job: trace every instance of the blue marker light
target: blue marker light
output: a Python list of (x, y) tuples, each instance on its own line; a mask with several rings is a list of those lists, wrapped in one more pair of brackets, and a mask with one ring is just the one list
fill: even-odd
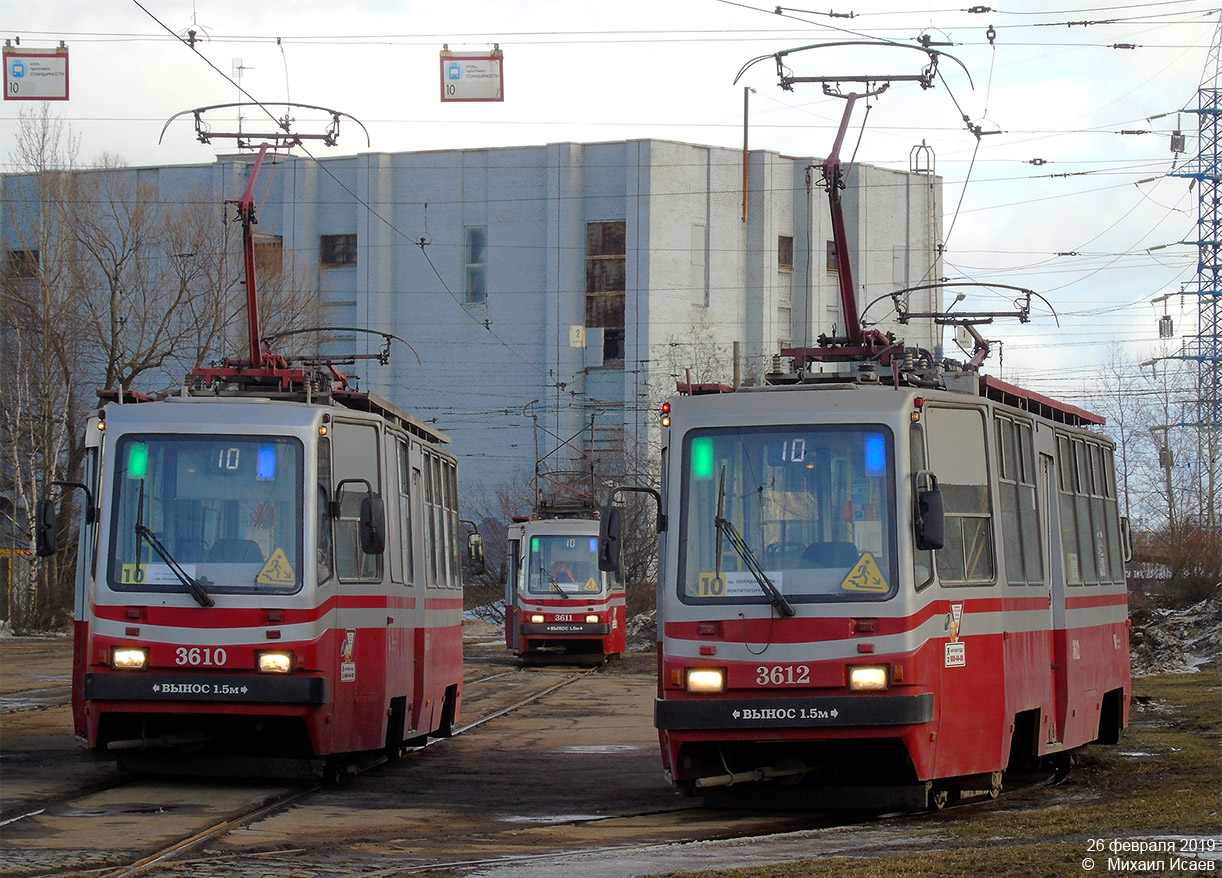
[(590, 551), (596, 554), (597, 550), (598, 537), (590, 537)]
[(270, 481), (276, 478), (276, 446), (269, 444), (259, 446), (256, 471), (256, 479), (260, 481)]
[(875, 476), (885, 474), (887, 465), (885, 436), (879, 433), (869, 433), (865, 435), (864, 454), (866, 475)]

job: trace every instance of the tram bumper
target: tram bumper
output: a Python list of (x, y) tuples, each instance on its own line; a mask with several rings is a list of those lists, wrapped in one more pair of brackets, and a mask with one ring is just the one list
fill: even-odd
[(604, 636), (610, 633), (610, 625), (605, 623), (550, 622), (543, 623), (524, 623), (521, 627), (522, 634), (529, 637), (560, 638), (579, 636)]
[(882, 726), (902, 726), (931, 722), (934, 718), (934, 694), (928, 692), (916, 694), (896, 694), (861, 696), (829, 696), (700, 700), (655, 700), (655, 726), (660, 730), (712, 730), (747, 731), (758, 729)]
[(151, 702), (211, 701), (231, 704), (294, 704), (319, 705), (328, 703), (330, 695), (327, 679), (321, 677), (254, 675), (208, 675), (140, 673), (102, 674), (85, 674), (84, 695), (87, 701), (118, 701)]

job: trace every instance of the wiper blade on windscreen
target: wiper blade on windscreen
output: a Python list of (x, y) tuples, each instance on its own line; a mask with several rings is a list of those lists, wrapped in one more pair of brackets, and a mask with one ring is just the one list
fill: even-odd
[(717, 548), (716, 569), (720, 577), (721, 543), (723, 537), (729, 542), (753, 576), (761, 589), (783, 616), (792, 617), (796, 614), (796, 610), (767, 576), (754, 553), (737, 531), (732, 522), (724, 517), (726, 467), (722, 466), (715, 525), (717, 533)]
[(540, 573), (546, 580), (550, 582), (551, 586), (562, 595), (567, 598), (573, 598), (573, 595), (561, 588), (554, 574), (544, 568), (544, 564), (540, 563)]
[(166, 564), (198, 604), (204, 607), (211, 607), (215, 605), (215, 601), (207, 591), (204, 586), (184, 570), (150, 529), (141, 522), (136, 522), (135, 531), (138, 536), (144, 539)]

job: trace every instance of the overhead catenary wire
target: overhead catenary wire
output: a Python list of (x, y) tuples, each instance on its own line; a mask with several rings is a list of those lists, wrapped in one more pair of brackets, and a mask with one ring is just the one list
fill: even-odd
[[(455, 303), (459, 311), (472, 321), (481, 326), (503, 347), (530, 368), (550, 378), (551, 371), (517, 354), (513, 347), (496, 333), (487, 320), (481, 321), (466, 309), (448, 285), (426, 252), (427, 242), (423, 238), (415, 241), (362, 198), (334, 174), (308, 148), (304, 143), (298, 142), (297, 146), (352, 199), (397, 236), (418, 246), (426, 261), (437, 277), (444, 291)], [(195, 49), (192, 44), (177, 34), (154, 15), (138, 0), (131, 1), (168, 33), (206, 62), (215, 72), (235, 86), (239, 92), (257, 106), (274, 122), (278, 122), (274, 114), (237, 82)], [(594, 404), (602, 402), (592, 397), (585, 397)], [(575, 391), (569, 391), (571, 396), (579, 396)]]

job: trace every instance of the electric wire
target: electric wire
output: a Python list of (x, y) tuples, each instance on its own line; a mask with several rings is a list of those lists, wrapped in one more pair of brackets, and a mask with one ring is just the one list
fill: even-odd
[[(338, 186), (359, 205), (397, 236), (418, 246), (427, 263), (437, 277), (443, 289), (450, 297), (464, 316), (481, 326), (503, 347), (524, 364), (547, 378), (551, 378), (551, 371), (522, 357), (514, 348), (493, 330), (489, 321), (481, 321), (467, 310), (446, 282), (426, 252), (427, 242), (422, 238), (416, 242), (331, 172), (329, 168), (302, 143), (296, 145)], [(173, 31), (152, 13), (138, 0), (131, 1), (168, 33), (202, 59), (217, 73), (237, 88), (239, 92), (262, 110), (274, 122), (279, 122), (272, 112), (242, 86), (222, 71), (187, 41)], [(602, 401), (582, 395), (587, 401), (598, 404)], [(574, 391), (568, 391), (573, 398), (579, 395)]]

